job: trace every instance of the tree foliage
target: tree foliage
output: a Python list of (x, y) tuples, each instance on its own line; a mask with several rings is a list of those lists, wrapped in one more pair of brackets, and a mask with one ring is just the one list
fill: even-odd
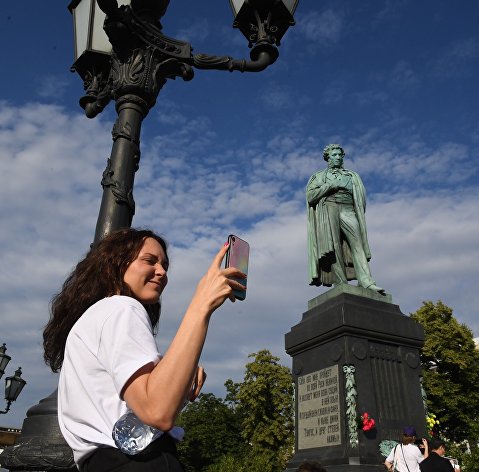
[(212, 393), (201, 394), (194, 403), (190, 403), (180, 415), (177, 423), (184, 428), (186, 433), (183, 441), (179, 443), (178, 452), (187, 472), (201, 472), (206, 470), (210, 465), (220, 461), (223, 456), (231, 453), (240, 454), (244, 447), (240, 430), (241, 426), (236, 413), (220, 398), (215, 397)]
[(479, 469), (479, 447), (471, 447), (472, 445), (467, 445), (464, 443), (459, 444), (451, 442), (446, 443), (446, 455), (453, 458), (457, 459), (459, 463), (460, 467), (460, 472), (477, 472)]
[(219, 462), (212, 465), (208, 468), (206, 472), (277, 472), (284, 469), (273, 469), (270, 460), (267, 456), (250, 452), (245, 456), (240, 457), (240, 456), (229, 455), (223, 456)]
[(254, 360), (246, 365), (244, 381), (238, 384), (229, 380), (225, 383), (228, 393), (226, 399), (239, 416), (241, 423), (241, 433), (244, 440), (251, 448), (250, 452), (255, 459), (253, 463), (262, 460), (272, 469), (262, 467), (263, 472), (281, 470), (284, 466), (291, 453), (294, 442), (294, 423), (293, 416), (294, 408), (292, 379), (290, 369), (279, 364), (279, 358), (275, 357), (267, 349), (248, 355)]
[(231, 380), (226, 380), (227, 395), (225, 401), (209, 393), (200, 395), (196, 402), (189, 404), (179, 417), (178, 424), (186, 430), (185, 438), (178, 448), (179, 454), (187, 472), (276, 472), (282, 470), (290, 456), (294, 442), (294, 424), (293, 417), (294, 407), (292, 378), (290, 369), (279, 364), (279, 359), (265, 349), (249, 356), (254, 359), (245, 366), (244, 382), (235, 383)]
[(467, 439), (476, 443), (479, 438), (479, 368), (479, 352), (475, 348), (472, 331), (465, 325), (459, 323), (453, 315), (453, 310), (439, 301), (435, 304), (430, 301), (423, 303), (422, 307), (410, 316), (424, 327), (425, 335), (425, 342), (421, 355), (421, 361), (423, 369), (423, 385), (427, 395), (428, 410), (435, 414), (440, 423), (437, 427), (441, 435), (452, 441), (458, 442)]

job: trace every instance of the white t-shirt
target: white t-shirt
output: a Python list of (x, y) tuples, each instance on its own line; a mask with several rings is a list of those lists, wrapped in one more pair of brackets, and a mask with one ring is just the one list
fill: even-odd
[(119, 397), (122, 389), (131, 376), (143, 366), (151, 362), (157, 364), (161, 357), (157, 348), (150, 319), (144, 307), (135, 299), (124, 296), (113, 296), (99, 301), (87, 310), (75, 324), (68, 335), (58, 389), (58, 418), (61, 431), (65, 439), (73, 451), (75, 463), (79, 466), (84, 459), (98, 447), (103, 445), (115, 447), (112, 437), (113, 424), (127, 411), (126, 403)]
[(419, 464), (425, 458), (417, 446), (413, 444), (404, 445), (399, 444), (393, 448), (390, 453), (386, 460), (393, 464), (396, 457), (396, 467), (399, 472), (420, 472)]

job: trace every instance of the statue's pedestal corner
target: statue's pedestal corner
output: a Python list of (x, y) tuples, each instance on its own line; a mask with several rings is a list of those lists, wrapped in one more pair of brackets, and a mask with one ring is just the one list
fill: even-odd
[(347, 284), (342, 284), (334, 287), (312, 299), (308, 301), (308, 310), (310, 310), (344, 293), (363, 297), (392, 304), (393, 302), (391, 294), (385, 293), (383, 294), (363, 287)]

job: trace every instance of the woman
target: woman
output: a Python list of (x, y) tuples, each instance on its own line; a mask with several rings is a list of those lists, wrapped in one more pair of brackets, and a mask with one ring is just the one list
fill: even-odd
[(233, 290), (246, 288), (231, 277), (241, 278), (246, 276), (235, 268), (221, 269), (221, 264), (228, 248), (227, 244), (218, 252), (208, 270), (199, 283), (174, 339), (163, 357), (158, 354), (153, 332), (159, 320), (161, 295), (167, 283), (168, 259), (166, 242), (150, 230), (123, 229), (108, 236), (91, 249), (66, 280), (61, 291), (52, 299), (50, 319), (44, 331), (44, 358), (54, 372), (60, 371), (58, 394), (58, 414), (61, 431), (73, 451), (76, 465), (81, 471), (184, 471), (176, 457), (175, 442), (169, 434), (164, 434), (138, 455), (130, 456), (117, 450), (112, 438), (112, 430), (116, 421), (130, 409), (144, 423), (166, 432), (172, 430), (176, 418), (186, 400), (193, 401), (198, 395), (207, 376), (198, 363), (206, 336), (211, 315), (228, 298), (234, 302)]
[(395, 470), (401, 472), (420, 472), (419, 464), (428, 456), (428, 447), (426, 439), (422, 439), (422, 443), (424, 448), (424, 455), (414, 443), (416, 439), (416, 433), (415, 428), (411, 426), (404, 427), (402, 438), (402, 442), (394, 447), (385, 461), (385, 465), (388, 470), (391, 471)]

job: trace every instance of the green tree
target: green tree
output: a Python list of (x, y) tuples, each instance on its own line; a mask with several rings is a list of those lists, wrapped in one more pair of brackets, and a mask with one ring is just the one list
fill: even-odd
[(475, 447), (468, 451), (464, 444), (447, 443), (446, 446), (446, 452), (447, 456), (452, 457), (458, 460), (460, 467), (461, 472), (477, 472), (479, 468), (478, 466), (479, 462), (479, 448)]
[(263, 462), (261, 471), (265, 472), (282, 470), (291, 453), (294, 442), (294, 428), (293, 413), (294, 409), (292, 376), (289, 368), (279, 364), (279, 358), (275, 357), (267, 349), (248, 355), (255, 360), (246, 365), (245, 375), (243, 383), (233, 383), (231, 379), (225, 383), (228, 393), (226, 399), (234, 410), (239, 416), (242, 428), (241, 434), (246, 443), (250, 446), (250, 452), (243, 457), (244, 463), (256, 464)]
[(430, 301), (423, 303), (422, 307), (410, 316), (424, 327), (425, 335), (425, 343), (421, 353), (421, 361), (423, 369), (423, 384), (427, 397), (428, 410), (436, 415), (440, 423), (437, 428), (440, 434), (451, 441), (459, 442), (466, 439), (473, 445), (479, 438), (479, 360), (479, 352), (475, 348), (472, 331), (465, 325), (459, 323), (453, 315), (453, 310), (439, 301), (435, 304)]
[(178, 452), (187, 472), (201, 472), (206, 470), (209, 465), (219, 462), (225, 454), (241, 454), (244, 442), (240, 430), (241, 426), (235, 411), (231, 408), (220, 398), (215, 397), (212, 393), (200, 394), (196, 401), (188, 405), (178, 418), (178, 424), (185, 429), (185, 437), (178, 447)]
[(271, 468), (270, 460), (265, 455), (256, 455), (251, 452), (250, 453), (242, 457), (230, 455), (223, 456), (220, 461), (210, 466), (206, 472), (264, 472), (268, 471), (280, 472)]

